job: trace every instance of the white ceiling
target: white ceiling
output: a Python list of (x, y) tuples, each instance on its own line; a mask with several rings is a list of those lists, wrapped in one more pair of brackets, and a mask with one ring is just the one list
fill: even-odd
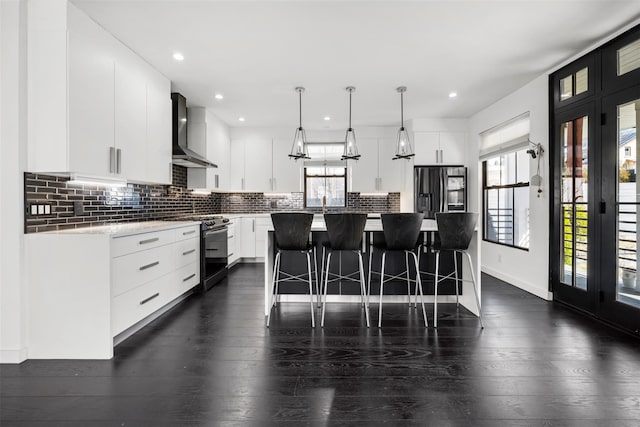
[[(172, 81), (172, 89), (186, 95), (189, 106), (206, 106), (231, 126), (297, 126), (298, 102), (294, 87), (300, 85), (307, 88), (303, 96), (303, 124), (307, 129), (346, 128), (348, 109), (348, 95), (344, 88), (350, 84), (357, 88), (353, 96), (353, 127), (369, 125), (393, 125), (399, 123), (399, 96), (394, 89), (401, 84), (409, 87), (405, 96), (405, 119), (421, 117), (467, 117), (496, 101), (563, 61), (640, 17), (640, 0), (595, 0), (415, 1), (322, 1), (110, 0), (72, 0), (76, 5), (159, 70)], [(181, 52), (186, 59), (182, 62), (172, 60), (173, 52)], [(215, 92), (224, 94), (224, 101), (214, 100)], [(459, 94), (454, 100), (447, 96), (452, 90)], [(325, 114), (332, 118), (331, 122), (322, 121)], [(247, 118), (244, 123), (237, 122), (240, 116)]]

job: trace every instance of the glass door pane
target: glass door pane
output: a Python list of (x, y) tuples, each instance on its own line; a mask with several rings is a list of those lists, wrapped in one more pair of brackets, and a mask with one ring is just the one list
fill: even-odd
[(561, 215), (562, 227), (560, 248), (561, 254), (560, 281), (564, 284), (582, 290), (587, 290), (588, 265), (588, 217), (589, 189), (588, 178), (589, 120), (587, 115), (573, 120), (561, 123), (560, 136), (562, 149), (561, 170)]
[(638, 269), (637, 246), (637, 238), (639, 227), (637, 216), (640, 190), (638, 186), (636, 174), (636, 163), (638, 147), (636, 141), (636, 130), (640, 112), (640, 99), (617, 106), (617, 145), (618, 149), (617, 164), (617, 257), (617, 278), (616, 301), (640, 308), (640, 289), (637, 276)]

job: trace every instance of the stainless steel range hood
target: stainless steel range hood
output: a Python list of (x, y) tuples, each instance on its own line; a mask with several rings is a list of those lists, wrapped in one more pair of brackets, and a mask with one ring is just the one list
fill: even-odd
[(217, 168), (217, 165), (211, 162), (203, 156), (195, 152), (187, 147), (187, 119), (186, 98), (178, 93), (171, 93), (173, 109), (172, 119), (173, 133), (172, 163), (177, 165), (196, 168)]

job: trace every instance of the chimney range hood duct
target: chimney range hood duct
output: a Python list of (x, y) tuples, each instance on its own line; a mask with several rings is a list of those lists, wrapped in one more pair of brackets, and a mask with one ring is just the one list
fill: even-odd
[(186, 98), (178, 93), (171, 93), (172, 105), (172, 125), (173, 129), (172, 136), (173, 141), (172, 156), (172, 163), (180, 166), (198, 168), (217, 168), (217, 165), (211, 162), (201, 155), (195, 152), (187, 147), (187, 117)]

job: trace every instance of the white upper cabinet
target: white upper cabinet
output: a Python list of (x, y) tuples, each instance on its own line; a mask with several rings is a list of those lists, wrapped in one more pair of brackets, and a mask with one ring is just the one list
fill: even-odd
[(230, 191), (278, 192), (301, 192), (301, 162), (294, 162), (288, 157), (291, 141), (284, 138), (269, 138), (261, 136), (249, 136), (245, 138), (232, 140), (230, 154)]
[(188, 108), (188, 120), (187, 141), (188, 147), (218, 166), (217, 168), (187, 168), (187, 184), (188, 188), (224, 191), (229, 189), (229, 157), (230, 143), (228, 126), (209, 111), (202, 107)]
[(146, 177), (147, 101), (146, 80), (134, 58), (127, 58), (122, 54), (115, 66), (115, 138), (116, 160), (116, 173), (130, 180), (139, 181), (144, 181)]
[(396, 149), (396, 140), (393, 138), (378, 138), (378, 180), (377, 191), (388, 192), (400, 192), (403, 188), (403, 169), (408, 162), (403, 159), (393, 160)]
[(245, 145), (243, 140), (232, 140), (230, 144), (230, 159), (229, 182), (229, 189), (232, 191), (241, 191), (245, 190)]
[(348, 167), (347, 171), (350, 176), (349, 180), (351, 185), (351, 191), (356, 192), (373, 192), (377, 191), (378, 177), (378, 142), (377, 138), (359, 138), (357, 140), (358, 151), (361, 156), (359, 160), (347, 160)]
[(245, 190), (260, 192), (267, 192), (271, 191), (272, 167), (272, 141), (268, 139), (252, 138), (244, 141), (245, 147)]
[(157, 75), (148, 81), (146, 86), (147, 90), (147, 150), (146, 161), (147, 179), (151, 182), (165, 184), (171, 184), (172, 180), (172, 166), (171, 162), (172, 150), (172, 104), (170, 94), (170, 84), (168, 80), (158, 73)]
[(171, 159), (171, 112), (168, 108), (169, 81), (74, 6), (66, 2), (51, 2), (35, 0), (29, 4), (28, 48), (29, 128), (28, 168), (29, 172), (56, 173), (79, 173), (90, 176), (118, 178), (141, 182), (167, 183), (171, 181), (169, 166)]
[(414, 138), (415, 154), (414, 161), (415, 165), (465, 165), (466, 132), (444, 131), (420, 131), (414, 133)]
[(288, 156), (291, 149), (292, 139), (278, 137), (274, 137), (272, 145), (272, 171), (270, 191), (279, 193), (298, 192), (302, 191), (302, 187), (301, 166), (303, 162), (294, 160)]
[[(29, 154), (29, 171), (53, 172), (70, 171), (101, 176), (111, 176), (115, 171), (114, 132), (114, 63), (112, 58), (101, 54), (96, 41), (70, 30), (68, 40), (69, 51), (68, 68), (68, 157), (63, 163), (53, 161), (61, 153), (48, 153), (52, 150), (67, 154), (66, 146), (67, 138), (65, 133), (52, 133), (48, 144), (43, 135), (39, 139), (30, 141), (43, 149)], [(51, 108), (55, 103), (61, 107), (60, 114), (65, 103), (65, 99), (48, 101)], [(67, 115), (59, 119), (66, 121)], [(46, 110), (38, 112), (46, 115)], [(46, 128), (47, 122), (41, 124)], [(45, 129), (39, 128), (43, 133)]]
[(351, 191), (358, 192), (379, 192), (400, 191), (402, 187), (402, 162), (398, 160), (392, 160), (395, 154), (395, 141), (389, 138), (359, 138), (357, 143), (361, 158), (357, 161), (349, 161), (349, 170), (351, 174)]

